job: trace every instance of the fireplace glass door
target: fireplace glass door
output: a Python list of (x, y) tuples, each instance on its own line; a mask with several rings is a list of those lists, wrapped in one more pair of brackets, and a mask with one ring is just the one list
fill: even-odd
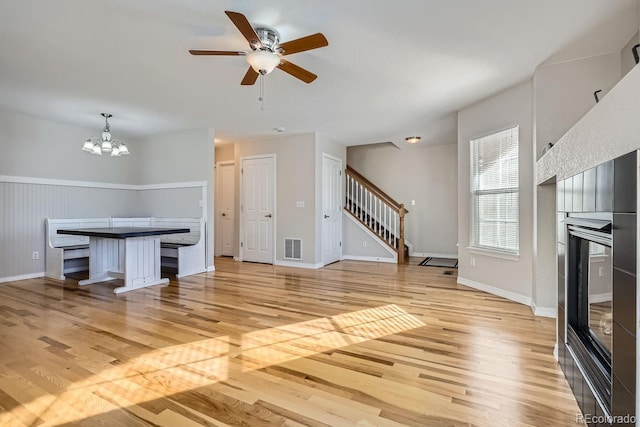
[(612, 316), (613, 277), (612, 254), (612, 237), (609, 225), (602, 229), (589, 228), (579, 224), (572, 224), (568, 226), (569, 234), (567, 276), (567, 344), (572, 355), (583, 371), (585, 379), (592, 385), (594, 393), (608, 412), (611, 407), (611, 394), (613, 321)]
[(612, 345), (612, 265), (611, 248), (601, 244), (593, 242), (589, 242), (588, 283), (587, 282), (588, 300), (588, 332), (590, 337), (598, 348), (609, 361), (611, 361)]

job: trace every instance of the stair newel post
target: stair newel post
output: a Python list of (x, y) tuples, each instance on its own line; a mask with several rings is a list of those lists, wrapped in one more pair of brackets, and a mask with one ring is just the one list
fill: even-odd
[(399, 255), (397, 256), (398, 264), (405, 262), (405, 253), (404, 248), (405, 244), (404, 231), (404, 217), (406, 211), (403, 204), (400, 204), (398, 211), (399, 219), (399, 233), (397, 253)]

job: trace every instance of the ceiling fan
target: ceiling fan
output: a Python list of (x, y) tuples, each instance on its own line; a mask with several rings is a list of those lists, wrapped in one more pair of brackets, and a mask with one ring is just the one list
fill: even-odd
[(265, 75), (271, 72), (275, 67), (309, 84), (316, 79), (317, 75), (286, 60), (282, 57), (288, 55), (327, 46), (328, 42), (322, 33), (318, 33), (280, 44), (280, 34), (275, 29), (265, 26), (258, 26), (254, 28), (243, 14), (237, 12), (225, 11), (227, 15), (249, 43), (252, 52), (237, 51), (195, 50), (188, 50), (193, 55), (238, 56), (246, 56), (250, 66), (240, 85), (254, 85), (259, 75)]

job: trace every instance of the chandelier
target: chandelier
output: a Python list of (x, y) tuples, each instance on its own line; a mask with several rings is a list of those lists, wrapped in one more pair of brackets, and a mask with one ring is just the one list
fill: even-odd
[(113, 157), (117, 157), (130, 154), (129, 153), (128, 149), (124, 142), (117, 139), (112, 139), (112, 136), (110, 132), (110, 126), (107, 119), (113, 116), (107, 113), (100, 113), (105, 119), (105, 126), (101, 135), (102, 136), (93, 136), (87, 139), (84, 143), (82, 150), (86, 151), (94, 155), (101, 155), (104, 153), (109, 153)]

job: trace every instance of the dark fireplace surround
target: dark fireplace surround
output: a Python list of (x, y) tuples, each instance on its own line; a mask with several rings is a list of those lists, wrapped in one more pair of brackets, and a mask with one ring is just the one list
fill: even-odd
[[(585, 419), (590, 426), (630, 425), (636, 414), (636, 283), (638, 151), (634, 151), (557, 183), (558, 227), (558, 359)], [(598, 295), (590, 295), (589, 288), (597, 288)]]

